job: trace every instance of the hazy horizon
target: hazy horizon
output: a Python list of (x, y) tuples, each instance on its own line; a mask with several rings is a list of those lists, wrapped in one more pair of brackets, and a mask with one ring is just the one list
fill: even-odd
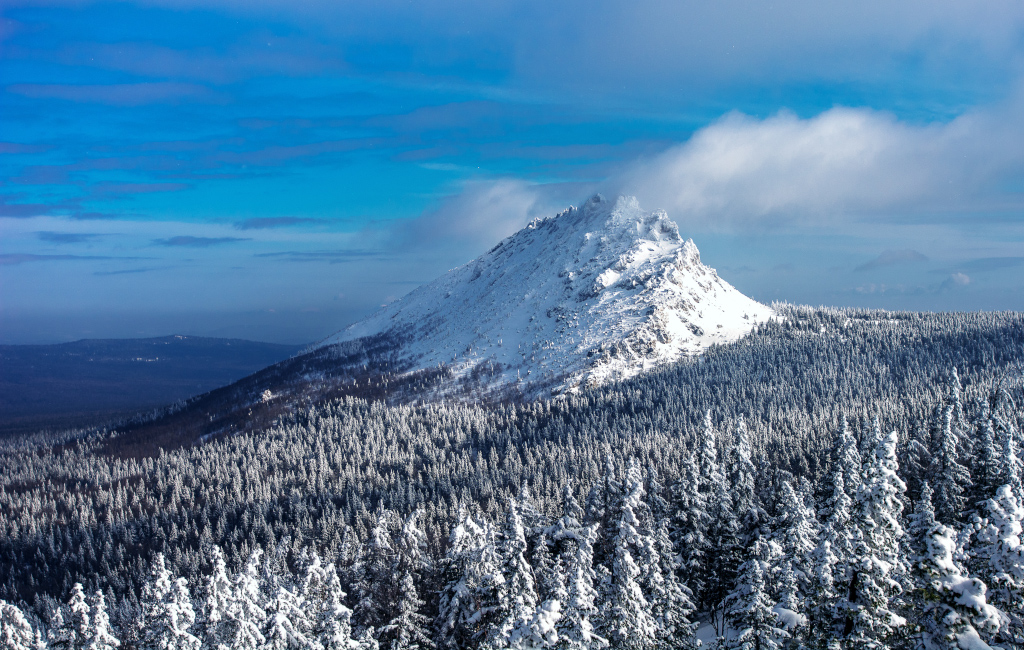
[(669, 2), (544, 4), (536, 2), (308, 3), (165, 0), (13, 2), (0, 14), (0, 344), (186, 334), (293, 343), (317, 341), (483, 252), (533, 218), (551, 215), (596, 193), (637, 195), (646, 210), (664, 209), (701, 251), (703, 260), (743, 293), (763, 302), (941, 311), (1024, 309), (1024, 83), (1024, 6), (1008, 1), (970, 7), (954, 3), (726, 3), (691, 7)]

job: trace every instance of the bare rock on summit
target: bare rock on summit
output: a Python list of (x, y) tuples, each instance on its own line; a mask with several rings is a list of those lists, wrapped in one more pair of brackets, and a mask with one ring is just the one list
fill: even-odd
[(414, 370), (446, 365), (458, 377), (472, 377), (488, 391), (516, 390), (527, 396), (544, 396), (617, 381), (699, 353), (712, 345), (733, 342), (773, 315), (771, 309), (741, 294), (702, 262), (694, 242), (682, 239), (677, 226), (664, 211), (644, 212), (634, 197), (622, 197), (613, 203), (597, 195), (579, 208), (571, 207), (554, 217), (536, 220), (474, 261), (455, 269), (317, 345), (324, 347), (384, 334), (396, 341), (395, 356)]

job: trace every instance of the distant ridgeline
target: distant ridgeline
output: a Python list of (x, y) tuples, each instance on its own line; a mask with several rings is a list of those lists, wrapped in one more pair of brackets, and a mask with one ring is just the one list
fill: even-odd
[(241, 340), (176, 335), (142, 339), (92, 339), (53, 345), (0, 345), (0, 435), (50, 429), (92, 426), (120, 417), (130, 416), (141, 410), (163, 407), (222, 386), (295, 354), (301, 347)]
[(927, 314), (773, 306), (777, 319), (756, 326), (749, 337), (659, 370), (552, 401), (495, 404), (449, 403), (391, 405), (348, 396), (254, 421), (200, 443), (145, 454), (127, 431), (42, 436), (4, 443), (0, 464), (0, 623), (11, 647), (84, 647), (97, 639), (118, 638), (121, 648), (547, 648), (687, 648), (700, 638), (721, 648), (1024, 648), (1024, 549), (1021, 545), (1024, 314)]

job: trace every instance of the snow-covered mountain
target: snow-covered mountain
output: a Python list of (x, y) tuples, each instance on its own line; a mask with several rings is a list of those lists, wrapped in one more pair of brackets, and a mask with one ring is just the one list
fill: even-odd
[(611, 202), (598, 195), (579, 208), (572, 207), (553, 217), (536, 220), (472, 262), (455, 269), (318, 344), (321, 348), (381, 334), (397, 343), (396, 356), (405, 368), (422, 369), (446, 365), (455, 375), (489, 391), (519, 390), (529, 397), (564, 392), (626, 378), (700, 352), (710, 346), (735, 341), (772, 316), (772, 310), (740, 293), (701, 262), (693, 240), (684, 240), (665, 211), (643, 212), (636, 199), (628, 196)]

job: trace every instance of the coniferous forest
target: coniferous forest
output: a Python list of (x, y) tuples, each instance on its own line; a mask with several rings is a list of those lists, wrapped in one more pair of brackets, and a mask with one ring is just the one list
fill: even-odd
[(444, 650), (486, 648), (743, 649), (1024, 648), (1024, 467), (1024, 315), (1015, 313), (929, 314), (776, 306), (779, 316), (739, 342), (631, 380), (548, 401), (483, 404), (460, 402), (393, 404), (346, 398), (295, 409), (265, 427), (144, 455), (119, 453), (117, 428), (43, 433), (0, 440), (0, 647), (13, 649), (332, 649)]

